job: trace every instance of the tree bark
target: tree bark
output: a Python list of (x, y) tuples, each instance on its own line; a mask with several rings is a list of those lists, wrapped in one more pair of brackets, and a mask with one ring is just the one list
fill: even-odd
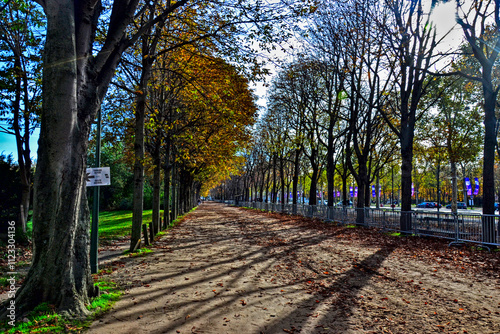
[[(177, 169), (176, 164), (174, 163), (172, 168), (171, 197), (171, 220), (172, 222), (176, 220), (178, 213), (178, 200), (177, 196), (178, 192)], [(224, 200), (224, 192), (222, 189), (221, 195), (221, 199)], [(175, 161), (175, 157), (171, 160)]]
[(161, 183), (161, 163), (160, 148), (158, 143), (154, 151), (154, 160), (153, 183), (153, 202), (152, 221), (154, 228), (154, 237), (158, 233), (161, 228), (160, 201)]
[(299, 149), (295, 149), (294, 162), (292, 181), (292, 214), (297, 214), (298, 194), (298, 187), (300, 168), (300, 154), (301, 150)]
[(457, 171), (456, 162), (452, 159), (450, 163), (451, 174), (452, 180), (452, 195), (451, 212), (456, 214), (457, 212), (458, 192), (457, 175)]
[(282, 209), (284, 212), (285, 208), (284, 206), (285, 204), (285, 185), (284, 160), (283, 156), (280, 156), (280, 170), (281, 188), (281, 201)]
[(276, 153), (273, 153), (273, 183), (272, 188), (271, 201), (272, 203), (276, 203), (277, 201), (277, 175), (276, 171), (277, 157)]
[(347, 206), (349, 204), (349, 200), (347, 194), (347, 180), (348, 174), (347, 176), (347, 171), (341, 175), (342, 181), (342, 200), (343, 206)]
[(411, 210), (411, 192), (412, 176), (413, 144), (414, 131), (413, 124), (415, 123), (407, 124), (403, 121), (401, 129), (401, 155), (402, 159), (401, 172), (401, 210), (404, 214), (401, 215), (400, 226), (401, 231), (407, 233), (411, 233), (412, 227), (411, 215), (409, 213)]
[(135, 122), (134, 156), (134, 179), (133, 202), (133, 211), (131, 232), (130, 251), (134, 248), (137, 243), (140, 243), (143, 221), (142, 217), (143, 209), (144, 185), (144, 168), (143, 164), (144, 158), (144, 143), (145, 105), (144, 107), (145, 99), (144, 94), (140, 94), (136, 101)]
[(170, 140), (171, 139), (167, 138), (166, 150), (165, 154), (164, 173), (164, 203), (163, 226), (164, 230), (169, 226), (171, 222), (170, 215), (171, 202), (170, 195), (171, 175), (170, 154)]
[(316, 205), (317, 203), (317, 184), (319, 173), (319, 166), (314, 162), (316, 154), (314, 153), (313, 152), (310, 159), (312, 171), (309, 198), (309, 205)]
[(29, 98), (28, 93), (24, 94), (24, 103), (25, 107), (24, 118), (24, 135), (21, 134), (20, 123), (21, 103), (24, 81), (24, 91), (27, 91), (28, 84), (26, 75), (22, 75), (22, 71), (21, 56), (19, 52), (15, 52), (14, 68), (16, 72), (15, 98), (13, 108), (14, 117), (13, 118), (13, 128), (16, 140), (17, 153), (19, 170), (21, 182), (21, 200), (19, 210), (19, 218), (16, 222), (16, 242), (26, 242), (26, 229), (30, 202), (31, 182), (31, 162), (29, 146), (29, 135), (30, 131), (29, 124)]
[[(43, 105), (34, 193), (33, 237), (34, 243), (32, 266), (23, 285), (16, 294), (16, 309), (19, 315), (44, 302), (54, 304), (58, 310), (80, 316), (89, 313), (85, 306), (96, 292), (90, 272), (89, 251), (90, 216), (87, 204), (85, 185), (85, 174), (88, 139), (91, 123), (97, 108), (82, 109), (81, 106), (91, 107), (96, 97), (85, 94), (86, 88), (94, 89), (78, 71), (77, 61), (78, 56), (74, 38), (62, 38), (75, 30), (75, 9), (72, 1), (48, 1), (44, 7), (47, 18), (47, 32), (44, 58), (43, 89)], [(79, 99), (85, 99), (84, 103), (80, 103)]]
[[(147, 35), (142, 38), (142, 67), (141, 76), (138, 89), (136, 94), (135, 123), (134, 129), (135, 133), (134, 144), (134, 183), (133, 206), (133, 211), (131, 237), (130, 247), (131, 251), (141, 237), (141, 232), (144, 195), (144, 165), (145, 143), (145, 118), (146, 108), (147, 88), (149, 80), (151, 76), (151, 72), (154, 59), (149, 52), (148, 37)], [(155, 225), (153, 222), (153, 230)]]
[(328, 206), (333, 206), (335, 198), (334, 185), (335, 170), (334, 153), (334, 148), (333, 127), (332, 120), (329, 126), (328, 133), (327, 156), (327, 167), (326, 165), (327, 173), (327, 182), (328, 202)]
[[(491, 68), (483, 70), (483, 79), (484, 109), (485, 114), (484, 121), (485, 129), (483, 155), (483, 215), (495, 215), (495, 198), (494, 177), (495, 155), (495, 149), (497, 142), (495, 108), (498, 91), (494, 90), (491, 84)], [(490, 243), (495, 243), (496, 241), (494, 220), (493, 217), (485, 217), (482, 224), (483, 234), (483, 242)]]
[(376, 208), (379, 209), (380, 207), (380, 181), (379, 172), (377, 172), (376, 181), (376, 187), (375, 191), (376, 197)]

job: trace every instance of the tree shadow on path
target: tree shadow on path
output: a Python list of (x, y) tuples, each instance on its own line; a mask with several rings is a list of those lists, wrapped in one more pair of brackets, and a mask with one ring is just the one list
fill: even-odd
[[(225, 215), (223, 220), (215, 220), (207, 209), (192, 216), (188, 226), (174, 229), (169, 236), (158, 244), (166, 246), (150, 256), (159, 260), (136, 260), (130, 270), (132, 280), (128, 282), (123, 274), (121, 280), (126, 283), (127, 293), (111, 312), (90, 330), (94, 333), (116, 332), (125, 333), (175, 333), (179, 330), (184, 333), (187, 328), (192, 332), (217, 333), (233, 333), (235, 329), (245, 328), (245, 333), (283, 333), (284, 328), (293, 332), (300, 329), (302, 333), (333, 333), (319, 325), (334, 326), (340, 334), (343, 328), (349, 328), (349, 317), (352, 313), (359, 290), (367, 285), (383, 261), (394, 250), (386, 248), (369, 255), (361, 261), (352, 263), (352, 268), (343, 273), (329, 275), (330, 286), (315, 286), (315, 291), (306, 291), (311, 277), (321, 274), (317, 268), (308, 264), (298, 267), (294, 264), (301, 262), (297, 254), (308, 251), (337, 235), (341, 231), (322, 233), (295, 226), (281, 226), (281, 222), (264, 215), (256, 215), (250, 218), (236, 208), (222, 208)], [(281, 273), (275, 268), (289, 266), (290, 273), (307, 269), (308, 275), (288, 279), (274, 275)], [(215, 245), (218, 252), (208, 250)], [(316, 317), (310, 317), (314, 313), (322, 313)], [(321, 251), (321, 247), (313, 249)], [(278, 304), (277, 310), (272, 308)]]
[(349, 319), (357, 306), (357, 302), (360, 297), (360, 290), (364, 287), (370, 284), (370, 280), (376, 275), (381, 275), (377, 271), (384, 260), (393, 252), (394, 248), (385, 248), (377, 251), (364, 259), (360, 262), (352, 262), (353, 268), (339, 276), (331, 286), (324, 288), (320, 288), (292, 312), (285, 317), (283, 317), (271, 325), (264, 326), (261, 330), (262, 333), (300, 332), (303, 333), (344, 333), (353, 329)]

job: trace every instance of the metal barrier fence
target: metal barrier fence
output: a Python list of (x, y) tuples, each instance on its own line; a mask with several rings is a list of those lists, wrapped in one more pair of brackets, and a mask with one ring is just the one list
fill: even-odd
[(368, 208), (363, 209), (343, 207), (330, 207), (322, 205), (313, 206), (302, 204), (288, 204), (257, 202), (237, 202), (236, 205), (242, 207), (248, 207), (271, 212), (278, 212), (312, 218), (317, 218), (329, 222), (333, 222), (341, 224), (353, 224), (379, 228), (387, 231), (404, 232), (416, 235), (436, 237), (451, 240), (450, 245), (454, 243), (474, 243), (489, 247), (500, 247), (500, 215), (486, 215), (466, 213), (454, 214), (447, 212), (423, 212), (419, 211), (403, 212), (396, 210), (392, 210)]

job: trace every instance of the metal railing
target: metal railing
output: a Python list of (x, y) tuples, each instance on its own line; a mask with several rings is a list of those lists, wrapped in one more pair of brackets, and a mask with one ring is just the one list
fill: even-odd
[(302, 204), (288, 204), (257, 202), (245, 202), (241, 201), (236, 204), (241, 207), (248, 207), (271, 212), (278, 212), (312, 218), (317, 218), (325, 221), (348, 225), (352, 224), (378, 228), (388, 231), (403, 232), (415, 235), (436, 237), (451, 240), (450, 245), (456, 243), (475, 243), (485, 247), (500, 247), (500, 215), (486, 215), (466, 213), (454, 214), (447, 212), (425, 212), (417, 211), (403, 212), (394, 210), (367, 208), (330, 207), (322, 205), (315, 206)]

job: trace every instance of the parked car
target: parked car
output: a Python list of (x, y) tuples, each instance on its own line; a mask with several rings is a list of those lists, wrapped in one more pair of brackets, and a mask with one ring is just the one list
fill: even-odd
[(420, 203), (415, 207), (420, 208), (433, 208), (435, 207), (433, 202), (423, 202), (421, 203)]
[[(457, 202), (457, 209), (467, 209), (467, 207), (465, 203), (463, 202)], [(446, 206), (447, 209), (451, 209), (451, 203), (447, 205)]]
[(432, 207), (437, 208), (439, 207), (440, 209), (442, 206), (443, 205), (436, 203), (438, 202), (432, 202), (434, 206)]

